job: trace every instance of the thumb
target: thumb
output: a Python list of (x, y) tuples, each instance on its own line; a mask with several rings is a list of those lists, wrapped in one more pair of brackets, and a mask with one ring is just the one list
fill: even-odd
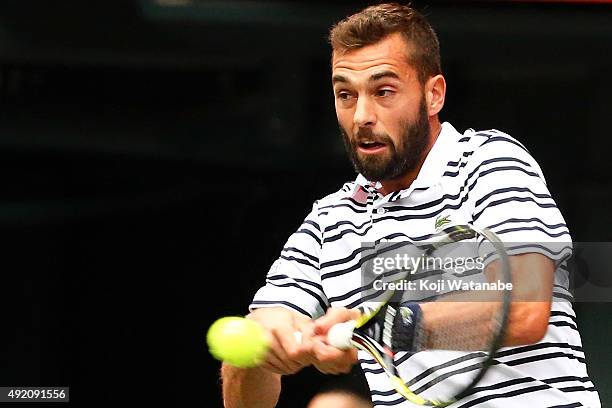
[(314, 323), (314, 334), (319, 335), (327, 335), (328, 332), (333, 325), (351, 320), (357, 319), (361, 313), (357, 309), (337, 308), (330, 308), (324, 316), (318, 319)]

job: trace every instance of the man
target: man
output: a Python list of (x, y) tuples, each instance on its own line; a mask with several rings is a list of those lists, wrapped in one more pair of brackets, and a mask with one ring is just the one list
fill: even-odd
[[(441, 123), (438, 116), (445, 102), (446, 83), (441, 71), (438, 39), (426, 19), (408, 6), (385, 4), (370, 7), (338, 23), (331, 31), (332, 59), (332, 79), (338, 123), (350, 158), (359, 174), (355, 181), (344, 185), (339, 191), (316, 202), (300, 228), (289, 239), (280, 256), (268, 273), (267, 284), (256, 293), (249, 317), (261, 323), (268, 331), (272, 347), (263, 366), (253, 369), (222, 368), (224, 399), (227, 408), (274, 407), (279, 397), (282, 375), (292, 374), (311, 364), (324, 373), (345, 373), (358, 361), (355, 350), (341, 351), (326, 344), (325, 336), (332, 324), (356, 318), (355, 307), (360, 304), (360, 248), (362, 243), (434, 235), (436, 220), (442, 218), (456, 224), (471, 224), (492, 229), (506, 242), (570, 242), (569, 230), (549, 193), (539, 166), (520, 142), (499, 131), (458, 133), (449, 123)], [(508, 407), (520, 406), (555, 407), (600, 406), (599, 397), (587, 375), (580, 337), (575, 327), (575, 316), (569, 302), (551, 302), (552, 297), (567, 297), (565, 261), (572, 251), (567, 248), (556, 253), (534, 249), (512, 253), (511, 264), (515, 289), (504, 346), (538, 343), (538, 347), (516, 348), (482, 381), (483, 389), (451, 406)], [(375, 406), (415, 406), (395, 393), (384, 373), (372, 369), (372, 363), (362, 359)], [(460, 316), (480, 313), (480, 304), (468, 304), (437, 309), (425, 303), (421, 310), (426, 324), (452, 321)], [(301, 343), (294, 336), (295, 331), (302, 331)]]

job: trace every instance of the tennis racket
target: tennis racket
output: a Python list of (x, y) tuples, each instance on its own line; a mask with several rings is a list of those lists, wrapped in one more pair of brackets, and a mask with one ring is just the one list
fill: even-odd
[[(364, 361), (373, 371), (378, 364), (389, 378), (392, 386), (402, 397), (418, 405), (444, 407), (473, 393), (476, 386), (494, 362), (494, 356), (502, 343), (510, 309), (512, 283), (508, 256), (500, 239), (489, 229), (478, 229), (470, 225), (451, 226), (422, 243), (411, 243), (411, 267), (393, 268), (377, 276), (387, 284), (381, 290), (381, 284), (372, 286), (380, 288), (365, 296), (368, 300), (357, 308), (362, 315), (358, 320), (333, 325), (328, 334), (328, 342), (333, 346), (343, 349), (351, 347), (367, 352), (373, 359)], [(460, 262), (444, 264), (438, 260), (455, 260), (476, 254), (475, 268), (455, 268)], [(394, 258), (388, 247), (377, 249), (371, 260), (386, 255), (388, 260)], [(430, 285), (421, 285), (424, 280)]]

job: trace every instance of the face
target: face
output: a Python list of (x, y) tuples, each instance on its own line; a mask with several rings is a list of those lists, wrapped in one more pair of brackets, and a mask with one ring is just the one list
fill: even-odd
[(394, 34), (375, 44), (342, 54), (334, 54), (332, 62), (332, 77), (337, 117), (348, 154), (356, 170), (370, 181), (395, 180), (418, 166), (428, 145), (430, 132), (429, 114), (426, 105), (423, 87), (418, 80), (417, 73), (408, 63), (406, 44), (400, 34)]

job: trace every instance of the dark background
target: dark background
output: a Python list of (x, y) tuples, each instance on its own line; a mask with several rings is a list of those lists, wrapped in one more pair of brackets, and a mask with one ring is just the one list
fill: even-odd
[[(289, 234), (298, 226), (315, 199), (334, 191), (354, 175), (344, 155), (335, 119), (329, 75), (329, 51), (325, 38), (330, 25), (366, 2), (144, 1), (78, 1), (48, 2), (24, 0), (0, 2), (0, 275), (0, 386), (70, 386), (72, 406), (106, 406), (124, 401), (140, 406), (161, 403), (173, 406), (219, 406), (218, 363), (207, 354), (203, 336), (208, 326), (221, 315), (242, 314)], [(449, 94), (441, 117), (461, 130), (496, 128), (506, 131), (525, 143), (539, 162), (576, 241), (609, 241), (612, 237), (610, 138), (609, 130), (612, 56), (612, 6), (452, 1), (413, 2), (428, 15), (439, 34)], [(590, 372), (604, 402), (612, 403), (609, 374), (612, 307), (608, 304), (576, 304)], [(310, 370), (287, 379), (283, 407), (304, 407), (308, 398), (331, 380)]]

